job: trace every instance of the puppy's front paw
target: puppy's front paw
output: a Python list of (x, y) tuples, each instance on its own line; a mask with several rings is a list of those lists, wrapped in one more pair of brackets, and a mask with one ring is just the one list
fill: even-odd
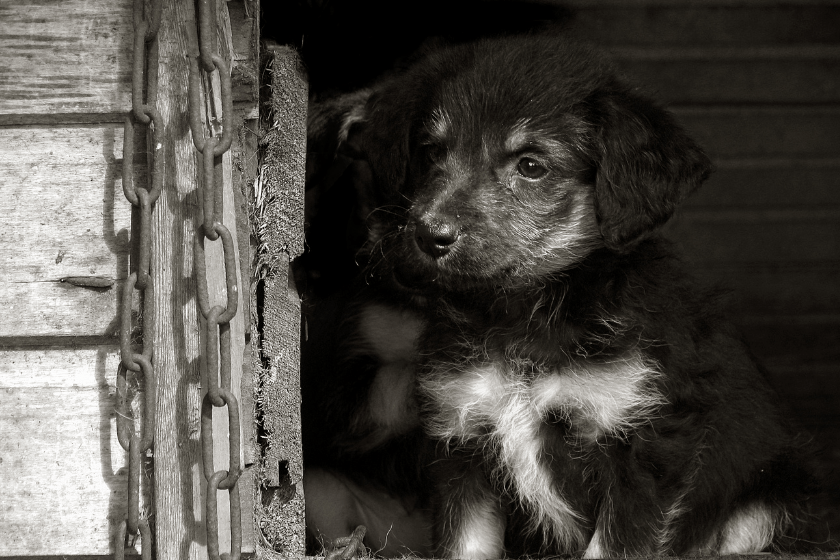
[(608, 556), (602, 541), (600, 529), (596, 529), (589, 543), (582, 556), (583, 559), (594, 559), (607, 558)]

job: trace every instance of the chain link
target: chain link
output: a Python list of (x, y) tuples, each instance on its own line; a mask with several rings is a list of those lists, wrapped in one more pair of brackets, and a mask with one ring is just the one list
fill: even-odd
[[(195, 146), (202, 155), (204, 177), (203, 222), (194, 246), (199, 306), (207, 328), (204, 338), (208, 369), (208, 391), (202, 403), (202, 457), (207, 485), (206, 510), (208, 555), (213, 560), (220, 559), (217, 514), (217, 491), (229, 491), (231, 523), (231, 560), (238, 560), (241, 555), (241, 516), (238, 483), (242, 470), (240, 463), (240, 425), (238, 401), (231, 391), (231, 346), (230, 321), (238, 311), (238, 279), (233, 241), (230, 232), (220, 221), (222, 214), (222, 155), (231, 147), (232, 125), (224, 123), (221, 136), (205, 138), (201, 115), (201, 81), (199, 67), (208, 73), (218, 71), (221, 88), (223, 118), (228, 119), (233, 115), (229, 65), (216, 53), (215, 0), (199, 0), (200, 56), (190, 60), (189, 92), (190, 124)], [(127, 537), (142, 536), (142, 560), (151, 560), (151, 531), (148, 521), (139, 517), (139, 487), (142, 455), (154, 444), (155, 377), (152, 361), (154, 332), (153, 283), (150, 274), (152, 208), (162, 191), (163, 159), (157, 155), (162, 142), (163, 125), (156, 107), (158, 75), (158, 32), (161, 20), (161, 0), (151, 0), (147, 14), (143, 0), (134, 0), (134, 52), (132, 79), (132, 111), (126, 116), (123, 155), (123, 191), (126, 199), (139, 210), (139, 229), (132, 227), (131, 240), (137, 245), (136, 264), (124, 287), (121, 302), (121, 362), (117, 377), (117, 433), (120, 444), (128, 453), (128, 510), (115, 535), (115, 560), (123, 560)], [(204, 238), (214, 241), (222, 238), (228, 305), (210, 307), (206, 276)], [(139, 124), (152, 131), (154, 151), (149, 189), (136, 186), (133, 173), (134, 138)], [(229, 463), (227, 471), (213, 472), (212, 408), (228, 407), (229, 429)], [(146, 403), (141, 435), (137, 436), (130, 405), (128, 373), (142, 373)], [(143, 303), (143, 352), (137, 353), (132, 350), (132, 299), (134, 290), (140, 292)]]
[[(231, 233), (222, 223), (223, 187), (222, 156), (230, 148), (232, 136), (232, 103), (230, 69), (224, 59), (217, 54), (216, 0), (198, 0), (198, 56), (190, 59), (189, 94), (189, 121), (194, 144), (203, 162), (202, 224), (198, 230), (194, 245), (194, 263), (196, 274), (198, 307), (205, 320), (204, 345), (207, 368), (207, 392), (202, 401), (201, 430), (203, 470), (207, 485), (205, 509), (208, 557), (212, 560), (220, 560), (217, 491), (228, 490), (230, 503), (231, 543), (230, 560), (240, 560), (242, 539), (238, 481), (241, 474), (239, 404), (231, 389), (231, 343), (230, 322), (237, 313), (239, 296), (235, 249)], [(202, 99), (200, 70), (209, 75), (218, 71), (221, 93), (223, 126), (221, 136), (205, 137), (201, 113)], [(227, 300), (225, 307), (210, 306), (205, 259), (205, 239), (215, 241), (221, 238), (223, 248)], [(226, 406), (228, 410), (229, 452), (228, 470), (214, 471), (213, 408)]]
[[(143, 455), (154, 445), (156, 394), (156, 379), (152, 363), (155, 320), (153, 301), (153, 284), (150, 273), (151, 253), (151, 221), (152, 207), (161, 194), (163, 174), (163, 160), (158, 151), (162, 141), (163, 125), (156, 107), (158, 76), (158, 34), (161, 18), (161, 0), (151, 0), (147, 14), (144, 0), (135, 0), (133, 10), (134, 42), (132, 82), (132, 109), (126, 117), (124, 132), (122, 181), (125, 198), (139, 210), (139, 228), (132, 222), (131, 243), (137, 246), (136, 261), (132, 258), (133, 269), (123, 288), (120, 304), (120, 348), (121, 360), (116, 379), (117, 396), (116, 417), (118, 442), (128, 455), (127, 509), (126, 518), (117, 528), (114, 544), (114, 560), (123, 560), (128, 536), (133, 540), (140, 534), (143, 560), (152, 560), (151, 529), (147, 518), (140, 518), (140, 485)], [(153, 154), (150, 188), (138, 187), (134, 179), (134, 138), (139, 125), (147, 127), (145, 132), (152, 131)], [(142, 419), (141, 435), (137, 436), (129, 389), (128, 373), (142, 375), (144, 391), (145, 408)], [(142, 325), (143, 332), (141, 353), (134, 352), (131, 341), (132, 330), (132, 301), (135, 290), (139, 292), (143, 304)]]

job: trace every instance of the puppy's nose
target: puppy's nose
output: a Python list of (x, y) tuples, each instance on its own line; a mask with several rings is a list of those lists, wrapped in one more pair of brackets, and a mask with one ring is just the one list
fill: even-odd
[(418, 220), (415, 229), (415, 240), (418, 246), (422, 251), (435, 258), (441, 257), (448, 253), (459, 237), (460, 233), (456, 224), (450, 221), (442, 220)]

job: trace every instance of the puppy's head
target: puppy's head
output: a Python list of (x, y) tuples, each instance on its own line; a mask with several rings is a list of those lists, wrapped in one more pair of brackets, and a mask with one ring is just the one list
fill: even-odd
[(600, 246), (622, 253), (666, 222), (680, 201), (706, 178), (710, 166), (707, 158), (666, 112), (621, 83), (605, 61), (588, 49), (546, 35), (488, 41), (446, 49), (429, 55), (403, 73), (373, 88), (347, 130), (347, 142), (370, 163), (377, 210), (371, 214), (372, 257), (403, 284), (414, 286), (438, 285), (449, 290), (480, 285), (511, 286), (536, 282), (569, 268)]

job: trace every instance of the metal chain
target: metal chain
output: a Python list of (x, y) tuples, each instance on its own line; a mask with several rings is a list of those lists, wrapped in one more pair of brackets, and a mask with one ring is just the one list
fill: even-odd
[[(127, 538), (142, 537), (142, 560), (152, 560), (151, 529), (147, 518), (140, 519), (139, 496), (142, 457), (154, 444), (156, 389), (155, 371), (152, 364), (154, 332), (153, 284), (150, 274), (151, 250), (151, 219), (152, 207), (160, 195), (162, 187), (163, 158), (156, 153), (161, 145), (163, 125), (156, 107), (158, 75), (158, 31), (161, 19), (161, 0), (151, 0), (147, 14), (144, 0), (135, 0), (133, 10), (134, 40), (132, 86), (132, 110), (125, 118), (122, 179), (124, 196), (139, 209), (139, 226), (133, 221), (131, 231), (131, 243), (137, 247), (137, 253), (132, 255), (132, 271), (123, 287), (120, 309), (120, 343), (121, 361), (116, 378), (117, 398), (116, 414), (118, 440), (122, 448), (128, 452), (127, 515), (117, 528), (114, 544), (114, 556), (116, 560), (123, 560)], [(138, 126), (143, 125), (152, 131), (154, 149), (150, 188), (138, 187), (134, 180), (134, 137)], [(142, 373), (145, 404), (141, 434), (137, 434), (130, 404), (128, 375)], [(133, 351), (131, 342), (132, 326), (132, 297), (136, 289), (143, 303), (143, 350), (140, 354)]]
[[(219, 560), (219, 532), (217, 514), (217, 491), (229, 490), (231, 528), (231, 547), (230, 560), (239, 560), (241, 553), (241, 512), (238, 483), (242, 470), (240, 462), (240, 425), (238, 401), (231, 391), (231, 345), (230, 322), (237, 312), (239, 292), (233, 239), (228, 228), (221, 223), (223, 193), (222, 156), (230, 148), (232, 133), (232, 97), (229, 65), (216, 52), (216, 0), (198, 0), (198, 56), (190, 59), (189, 94), (190, 126), (195, 147), (202, 157), (204, 178), (202, 198), (203, 222), (198, 230), (194, 246), (194, 260), (196, 271), (198, 307), (205, 320), (204, 349), (206, 356), (208, 388), (202, 403), (201, 427), (202, 457), (207, 488), (205, 509), (208, 557), (212, 560)], [(221, 136), (205, 137), (201, 114), (201, 82), (200, 69), (207, 74), (218, 71), (221, 88), (223, 127)], [(227, 296), (226, 307), (210, 306), (205, 263), (205, 239), (216, 242), (220, 237), (222, 242)], [(228, 470), (214, 472), (212, 417), (213, 407), (228, 407), (229, 431), (229, 457)]]

